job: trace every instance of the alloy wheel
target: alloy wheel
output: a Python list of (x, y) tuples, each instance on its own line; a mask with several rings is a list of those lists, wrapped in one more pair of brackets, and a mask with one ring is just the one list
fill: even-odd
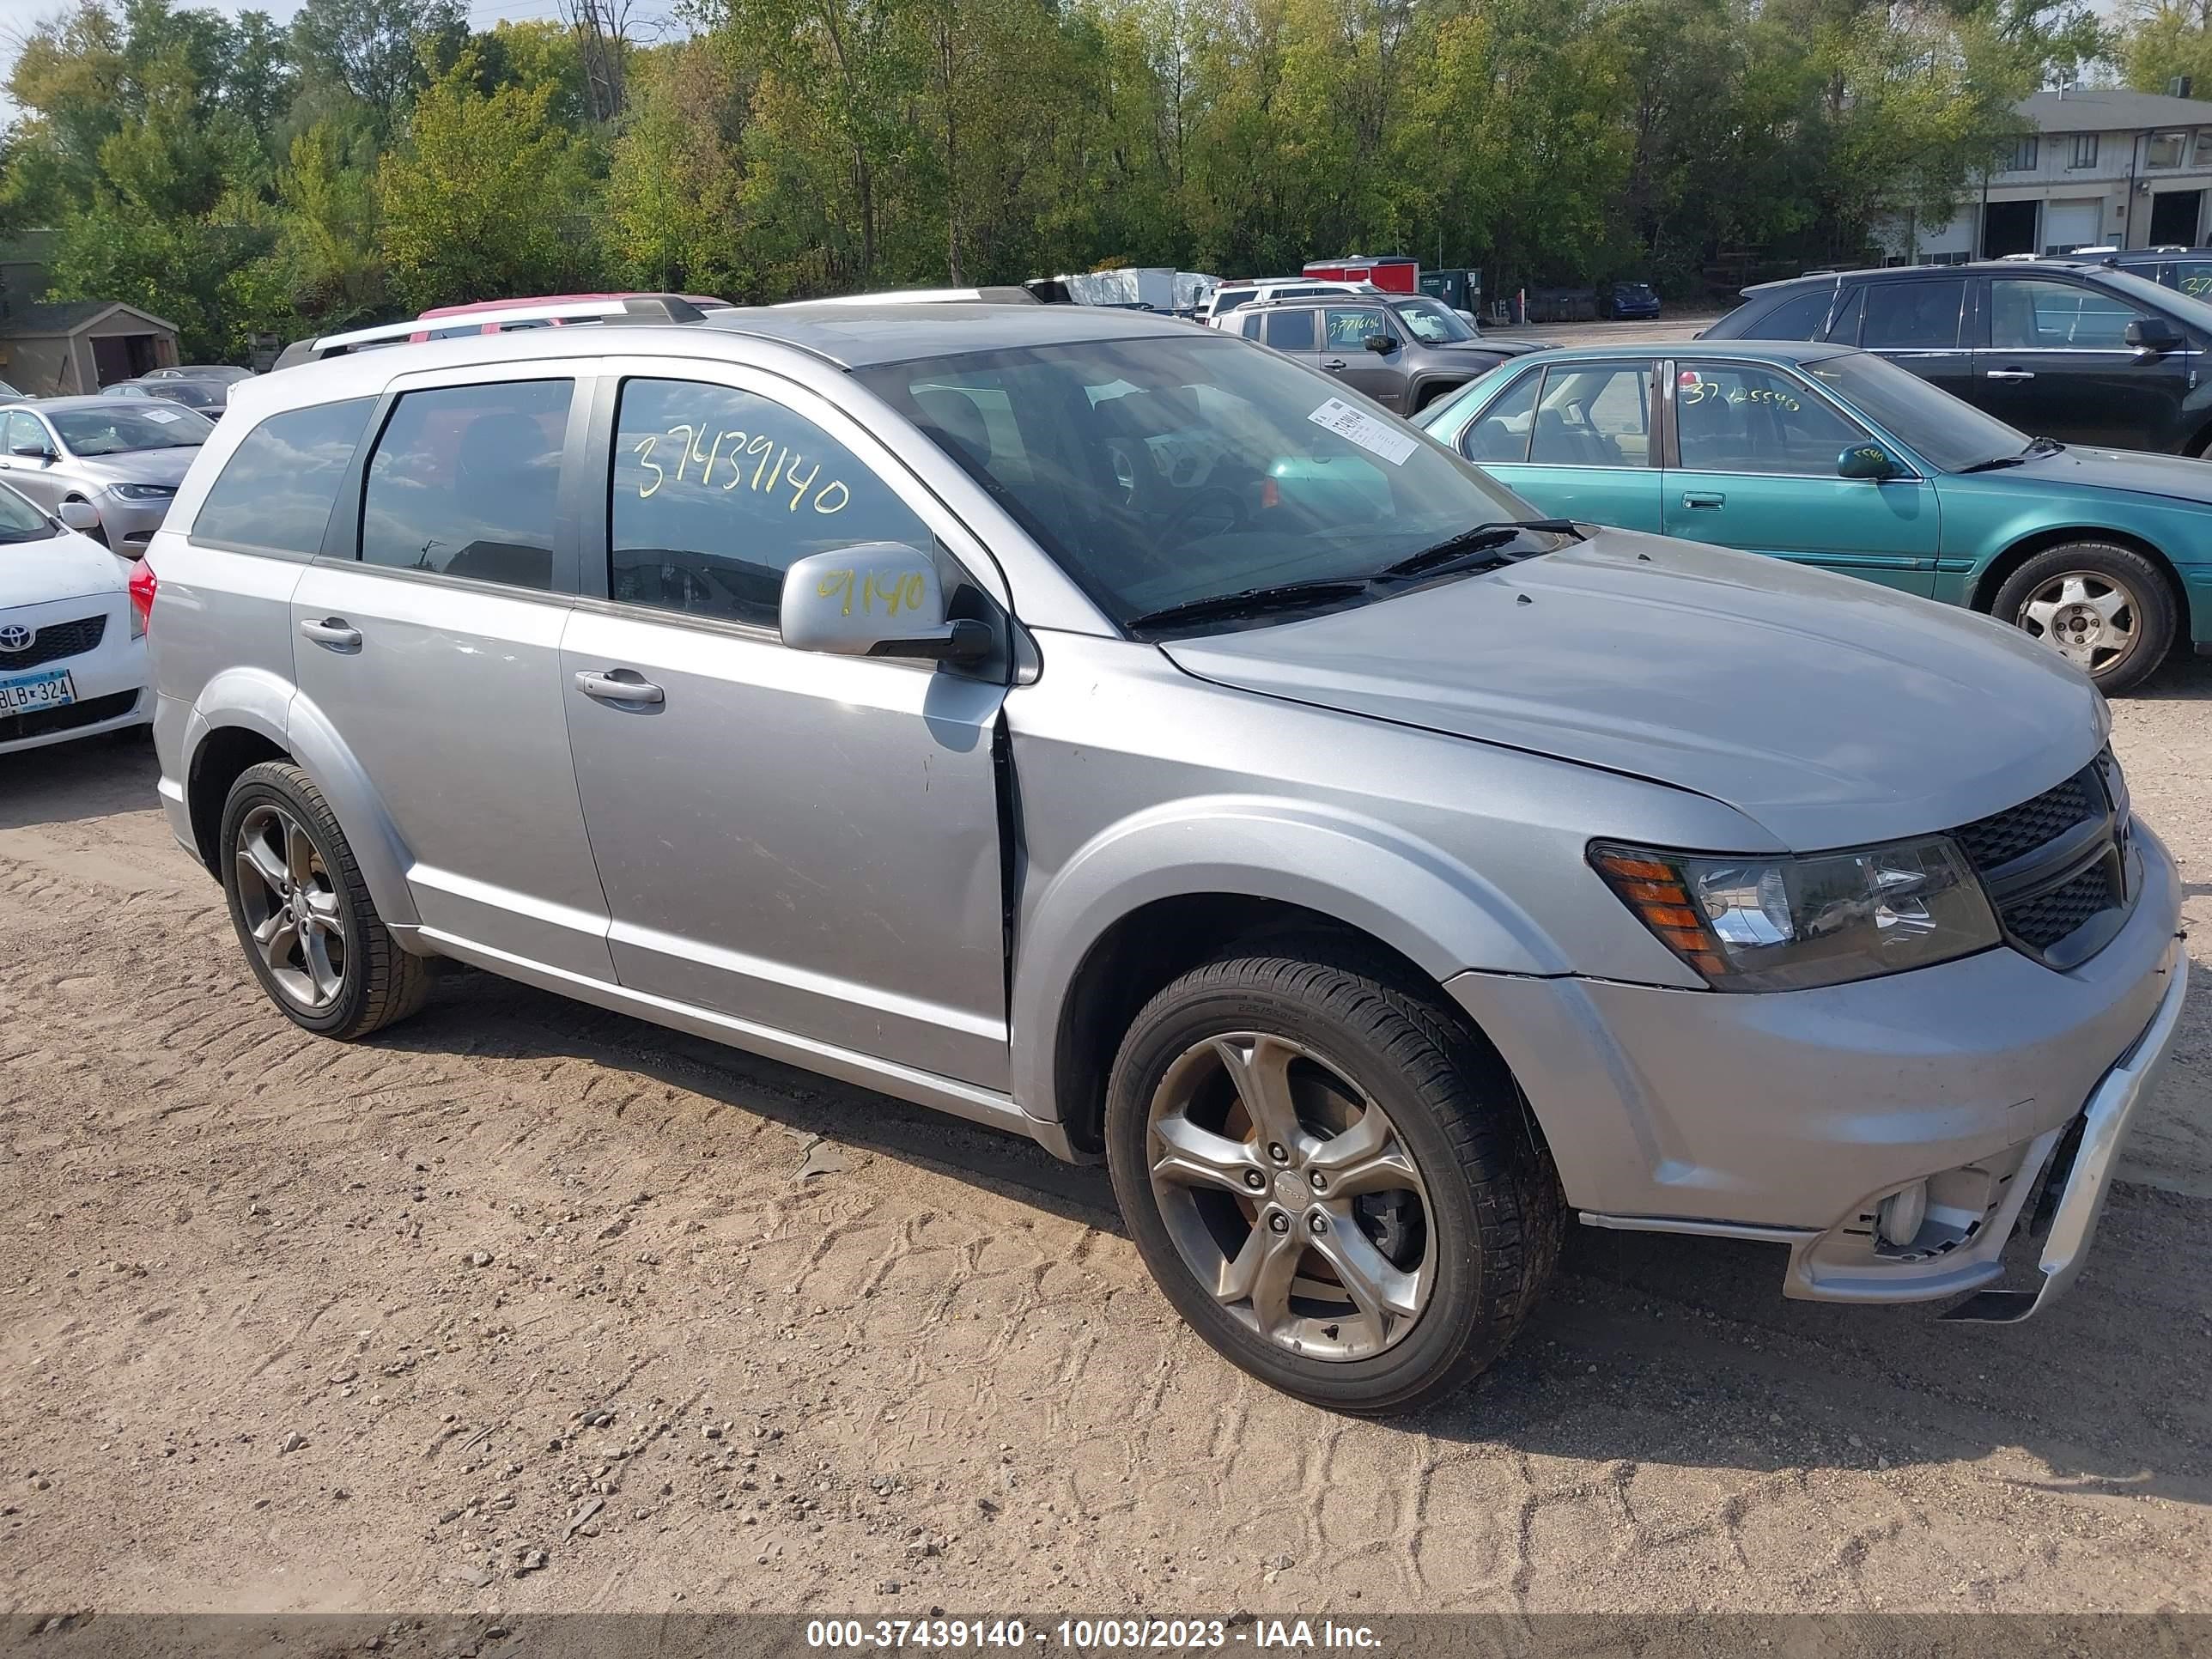
[(1146, 1158), (1158, 1210), (1183, 1261), (1201, 1285), (1240, 1322), (1282, 1348), (1304, 1357), (1342, 1361), (1365, 1358), (1391, 1347), (1408, 1334), (1427, 1304), (1436, 1277), (1434, 1231), (1423, 1178), (1394, 1123), (1365, 1091), (1311, 1049), (1283, 1036), (1249, 1031), (1219, 1034), (1191, 1045), (1166, 1069), (1148, 1109)]
[(305, 1011), (319, 1012), (332, 1006), (343, 988), (346, 963), (346, 939), (343, 906), (320, 853), (300, 821), (283, 807), (266, 804), (256, 806), (240, 821), (234, 851), (239, 897), (249, 939), (281, 994)]
[(2108, 673), (2135, 652), (2139, 640), (2140, 605), (2129, 587), (2104, 574), (2077, 571), (2058, 574), (2039, 586), (2021, 606), (2016, 622), (2022, 629), (2093, 675)]

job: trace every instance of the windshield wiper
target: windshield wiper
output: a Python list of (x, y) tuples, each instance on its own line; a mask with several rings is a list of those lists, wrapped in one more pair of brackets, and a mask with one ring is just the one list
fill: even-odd
[(1582, 539), (1581, 532), (1571, 521), (1558, 519), (1543, 519), (1522, 521), (1501, 521), (1478, 525), (1409, 556), (1376, 573), (1379, 578), (1400, 578), (1434, 571), (1470, 555), (1505, 545), (1528, 532), (1548, 532)]
[(1191, 599), (1142, 614), (1124, 623), (1128, 629), (1149, 629), (1196, 621), (1231, 618), (1356, 597), (1367, 592), (1369, 580), (1360, 578), (1326, 578), (1265, 586)]
[(2014, 455), (1997, 457), (1960, 469), (1963, 474), (1984, 472), (2022, 465), (2029, 458), (2062, 452), (2066, 446), (2057, 441), (2044, 436), (2033, 438), (2023, 450)]

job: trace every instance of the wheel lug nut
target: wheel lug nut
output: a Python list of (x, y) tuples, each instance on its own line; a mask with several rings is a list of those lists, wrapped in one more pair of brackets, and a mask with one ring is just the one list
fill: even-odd
[(1267, 1153), (1271, 1159), (1279, 1164), (1287, 1163), (1289, 1159), (1289, 1153), (1284, 1146), (1278, 1143), (1271, 1143), (1267, 1148)]
[(1249, 1188), (1255, 1190), (1263, 1188), (1267, 1183), (1265, 1176), (1257, 1170), (1246, 1170), (1243, 1177), (1244, 1184)]
[(1289, 1220), (1287, 1217), (1279, 1212), (1269, 1215), (1268, 1224), (1271, 1231), (1279, 1234), (1286, 1233), (1289, 1230)]
[(1309, 1227), (1310, 1231), (1317, 1235), (1328, 1233), (1328, 1221), (1325, 1215), (1316, 1212), (1309, 1217)]
[(1328, 1186), (1327, 1176), (1321, 1171), (1312, 1171), (1309, 1176), (1310, 1185), (1312, 1190), (1317, 1194), (1326, 1192)]

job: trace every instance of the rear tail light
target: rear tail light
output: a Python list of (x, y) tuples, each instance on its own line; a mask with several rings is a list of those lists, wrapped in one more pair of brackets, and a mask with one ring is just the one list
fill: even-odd
[(150, 629), (150, 620), (158, 587), (156, 576), (149, 562), (143, 557), (136, 565), (129, 580), (128, 591), (131, 611), (131, 632), (134, 638), (144, 637)]

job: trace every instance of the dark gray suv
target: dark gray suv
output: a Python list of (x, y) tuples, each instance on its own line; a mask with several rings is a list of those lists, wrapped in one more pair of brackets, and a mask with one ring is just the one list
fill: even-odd
[(1241, 312), (1234, 331), (1328, 373), (1396, 413), (1411, 414), (1508, 359), (1535, 349), (1528, 343), (1486, 338), (1460, 314), (1429, 296), (1377, 295), (1338, 296), (1252, 304)]

